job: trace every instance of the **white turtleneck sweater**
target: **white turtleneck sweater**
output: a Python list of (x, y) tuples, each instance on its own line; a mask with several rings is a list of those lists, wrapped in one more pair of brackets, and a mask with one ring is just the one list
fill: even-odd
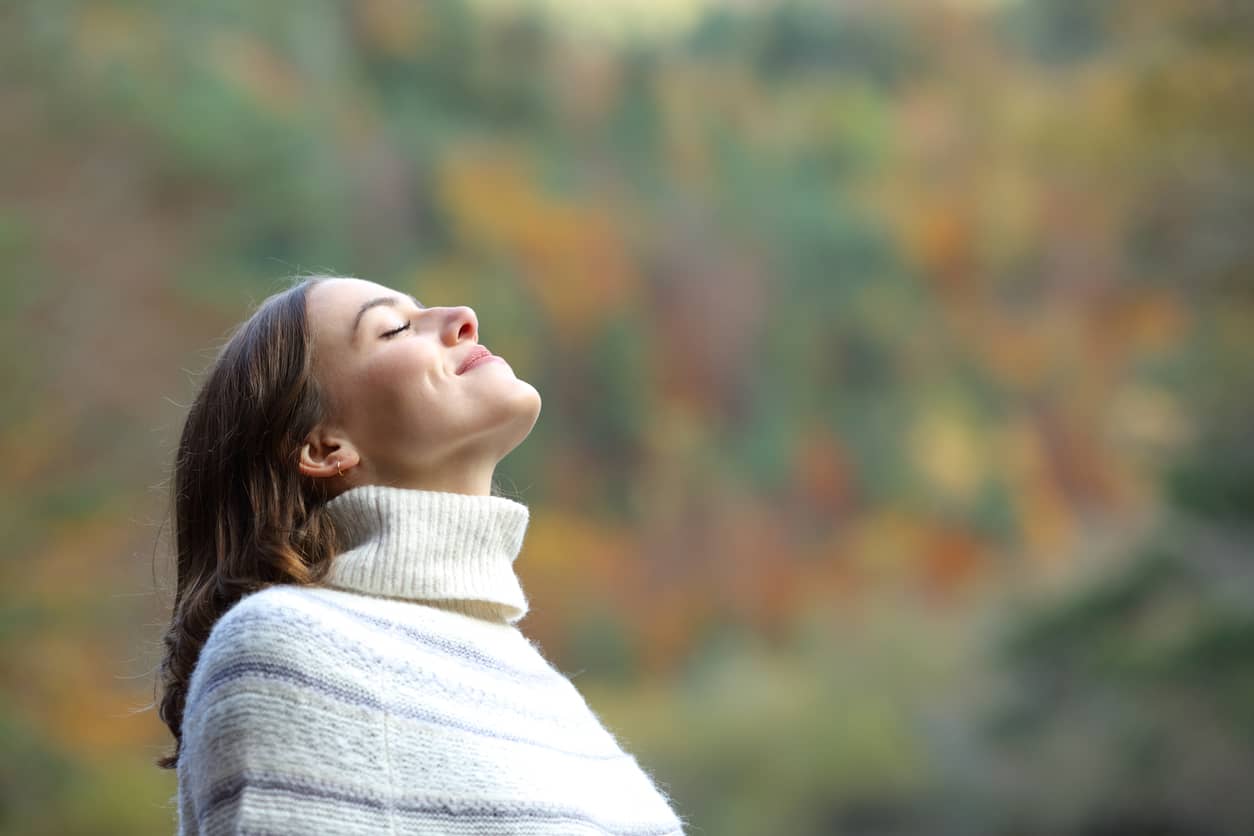
[(527, 507), (510, 499), (364, 485), (341, 494), (327, 505), (346, 542), (322, 587), (275, 586), (244, 597), (218, 620), (202, 651), (189, 685), (178, 768), (179, 834), (359, 834), (683, 834), (681, 822), (658, 787), (597, 719), (579, 692), (515, 626), (529, 608), (513, 567), (530, 517)]

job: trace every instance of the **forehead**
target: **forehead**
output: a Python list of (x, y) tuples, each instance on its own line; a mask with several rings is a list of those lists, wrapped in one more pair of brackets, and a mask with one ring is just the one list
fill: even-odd
[(413, 297), (374, 282), (352, 278), (333, 278), (323, 280), (312, 286), (306, 294), (306, 313), (310, 328), (319, 342), (327, 343), (351, 340), (353, 325), (364, 306), (381, 299), (402, 301)]
[(336, 323), (350, 322), (360, 305), (371, 299), (381, 296), (404, 296), (392, 289), (367, 280), (352, 278), (333, 278), (322, 280), (309, 289), (306, 299), (308, 317), (315, 328), (319, 326), (332, 326)]

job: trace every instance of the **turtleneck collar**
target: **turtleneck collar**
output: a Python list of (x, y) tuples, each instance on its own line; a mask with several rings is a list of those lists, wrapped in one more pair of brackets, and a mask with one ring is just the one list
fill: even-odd
[(512, 564), (520, 551), (529, 518), (529, 507), (504, 497), (460, 494), (376, 485), (353, 487), (329, 501), (325, 507), (335, 524), (343, 550), (334, 558), (324, 585), (350, 591), (415, 601), (513, 625), (527, 613), (529, 606)]

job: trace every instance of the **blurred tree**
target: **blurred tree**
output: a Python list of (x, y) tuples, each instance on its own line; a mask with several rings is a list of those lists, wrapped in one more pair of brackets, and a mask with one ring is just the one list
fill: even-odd
[[(948, 779), (968, 782), (958, 796), (977, 795), (995, 834), (1245, 834), (1254, 818), (1254, 799), (1245, 788), (1254, 772), (1254, 617), (1249, 606), (1254, 594), (1254, 435), (1254, 413), (1247, 398), (1240, 396), (1215, 404), (1197, 446), (1166, 477), (1173, 510), (1125, 559), (1089, 586), (1057, 602), (1023, 614), (1002, 643), (1003, 670), (1009, 677), (1005, 694), (985, 720), (981, 765), (951, 770)], [(1242, 319), (1254, 323), (1249, 309)]]

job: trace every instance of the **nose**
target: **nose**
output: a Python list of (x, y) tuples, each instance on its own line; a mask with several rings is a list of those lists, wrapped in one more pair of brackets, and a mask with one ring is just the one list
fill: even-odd
[(464, 340), (478, 341), (478, 325), (476, 313), (469, 306), (458, 306), (447, 309), (445, 321), (442, 326), (441, 333), (443, 340), (447, 345), (452, 346), (457, 344)]

